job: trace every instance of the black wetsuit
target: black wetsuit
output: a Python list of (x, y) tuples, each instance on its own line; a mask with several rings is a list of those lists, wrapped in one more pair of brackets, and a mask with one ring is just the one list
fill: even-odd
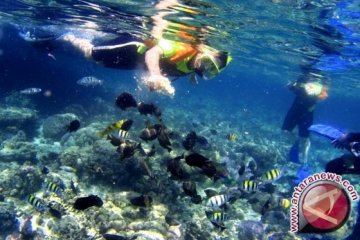
[(144, 64), (144, 54), (138, 53), (138, 46), (135, 44), (131, 44), (124, 46), (111, 49), (106, 49), (102, 48), (98, 49), (96, 48), (106, 46), (111, 46), (130, 43), (133, 42), (143, 42), (135, 38), (130, 34), (124, 33), (115, 39), (99, 44), (93, 48), (92, 53), (92, 57), (95, 61), (100, 63), (107, 67), (111, 68), (128, 69), (133, 69)]
[[(328, 172), (332, 172), (340, 175), (345, 174), (360, 174), (360, 157), (357, 157), (352, 154), (345, 154), (340, 157), (330, 161), (326, 165), (325, 171)], [(349, 133), (347, 139), (346, 137), (347, 142), (360, 142), (360, 133)]]
[[(360, 174), (360, 157), (357, 157), (353, 155), (347, 154), (344, 155), (327, 163), (325, 171), (328, 172), (332, 172), (340, 175), (345, 174)], [(355, 226), (353, 227), (353, 231), (351, 235), (346, 238), (345, 240), (356, 240), (360, 239), (360, 203), (358, 203), (358, 207), (357, 220)], [(360, 142), (360, 133), (349, 133), (346, 139), (348, 143), (349, 142)]]
[[(315, 106), (318, 100), (317, 97), (307, 95), (303, 87), (291, 86), (290, 89), (293, 90), (296, 95), (295, 99), (292, 105), (288, 111), (284, 120), (282, 127), (282, 129), (291, 132), (298, 125), (298, 133), (299, 137), (308, 138), (310, 133), (308, 129), (313, 123), (313, 114)], [(296, 83), (297, 85), (302, 83)]]

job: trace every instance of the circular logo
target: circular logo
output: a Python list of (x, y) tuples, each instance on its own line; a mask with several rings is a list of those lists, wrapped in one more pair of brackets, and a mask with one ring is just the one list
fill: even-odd
[(330, 182), (326, 183), (323, 182), (309, 187), (309, 189), (304, 196), (302, 203), (302, 210), (303, 216), (306, 221), (311, 227), (313, 229), (315, 229), (321, 232), (327, 232), (335, 230), (341, 227), (346, 221), (348, 217), (350, 210), (350, 201), (345, 191), (339, 186)]

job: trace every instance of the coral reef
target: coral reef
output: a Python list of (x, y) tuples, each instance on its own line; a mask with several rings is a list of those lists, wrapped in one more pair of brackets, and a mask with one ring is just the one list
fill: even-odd
[(16, 217), (15, 210), (15, 206), (0, 202), (0, 231), (1, 235), (6, 235), (11, 233), (15, 231), (19, 228), (19, 223)]
[(66, 113), (64, 114), (56, 114), (49, 117), (45, 119), (42, 125), (42, 132), (44, 137), (50, 139), (54, 141), (60, 141), (66, 132), (66, 128), (69, 123), (74, 120), (79, 118), (75, 115), (70, 113)]
[(7, 133), (15, 133), (20, 130), (24, 131), (28, 137), (32, 137), (35, 134), (38, 117), (37, 111), (27, 108), (23, 108), (11, 106), (12, 107), (0, 107), (0, 129), (2, 132), (2, 134)]

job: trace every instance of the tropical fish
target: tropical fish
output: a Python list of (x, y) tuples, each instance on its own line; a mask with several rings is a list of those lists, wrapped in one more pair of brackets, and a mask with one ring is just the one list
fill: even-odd
[(206, 162), (201, 168), (203, 173), (210, 178), (213, 178), (214, 182), (218, 180), (220, 178), (228, 178), (229, 174), (229, 173), (225, 165), (223, 164), (211, 161)]
[(272, 201), (270, 197), (264, 204), (261, 209), (261, 215), (265, 215), (265, 214), (270, 208), (272, 204), (271, 205)]
[(287, 209), (291, 206), (291, 204), (290, 200), (286, 198), (283, 198), (279, 200), (279, 205), (284, 208)]
[(129, 133), (130, 132), (121, 129), (120, 128), (118, 132), (118, 136), (120, 139), (124, 139), (128, 137)]
[(238, 170), (238, 173), (241, 177), (245, 172), (246, 167), (244, 162), (241, 162)]
[(77, 81), (77, 84), (80, 85), (87, 87), (92, 86), (90, 87), (94, 87), (100, 85), (102, 85), (103, 84), (103, 80), (101, 80), (93, 76), (87, 76), (82, 78)]
[(172, 177), (176, 179), (177, 180), (182, 180), (187, 179), (189, 178), (189, 174), (183, 169), (180, 163), (180, 160), (184, 158), (184, 155), (183, 155), (172, 158), (167, 161), (167, 171), (169, 171), (171, 173)]
[(67, 131), (70, 132), (76, 132), (80, 127), (80, 121), (76, 119), (76, 120), (71, 121), (67, 127)]
[(207, 202), (207, 207), (215, 208), (219, 208), (223, 206), (225, 204), (229, 202), (229, 195), (227, 194), (219, 194), (221, 195), (216, 195), (209, 198)]
[(191, 201), (196, 204), (202, 203), (201, 202), (202, 200), (200, 195), (197, 194), (196, 185), (196, 183), (192, 181), (184, 181), (182, 187), (183, 189), (185, 194), (191, 197)]
[(61, 219), (62, 215), (66, 214), (65, 213), (65, 210), (63, 206), (59, 203), (54, 201), (51, 201), (48, 205), (48, 212), (53, 216), (59, 219)]
[(197, 136), (196, 138), (196, 142), (200, 145), (203, 147), (201, 148), (208, 149), (210, 148), (210, 145), (208, 141), (205, 137), (201, 136)]
[(267, 181), (274, 181), (278, 179), (279, 177), (280, 179), (281, 171), (278, 169), (272, 169), (270, 170), (266, 172), (265, 172), (261, 178), (262, 180)]
[(258, 183), (252, 180), (244, 180), (242, 185), (242, 189), (246, 191), (254, 191), (258, 189)]
[(116, 130), (120, 130), (119, 129), (126, 131), (129, 131), (130, 127), (131, 128), (133, 121), (129, 119), (124, 119), (120, 120), (107, 126), (107, 127), (98, 133), (99, 136), (102, 137), (106, 136), (107, 135)]
[(31, 204), (33, 206), (40, 212), (45, 212), (46, 208), (46, 207), (43, 200), (40, 199), (31, 194), (27, 197), (27, 202)]
[(149, 104), (142, 102), (141, 101), (138, 105), (138, 110), (140, 114), (147, 115), (151, 115), (155, 116), (161, 123), (162, 120), (161, 116), (162, 116), (161, 110), (157, 106), (152, 103)]
[(227, 136), (227, 139), (230, 141), (236, 141), (237, 139), (237, 134), (233, 133), (229, 133)]
[(59, 197), (62, 197), (63, 195), (63, 189), (57, 184), (53, 182), (49, 181), (45, 183), (45, 187), (48, 191), (56, 193)]
[(76, 181), (75, 182), (72, 178), (70, 182), (70, 187), (73, 192), (73, 193), (78, 194), (80, 193), (80, 190), (79, 185)]
[(209, 159), (200, 154), (196, 153), (192, 153), (188, 155), (185, 158), (186, 163), (190, 166), (193, 166), (201, 168), (207, 163), (210, 161)]
[(196, 143), (197, 137), (196, 133), (193, 131), (192, 131), (188, 134), (187, 135), (185, 139), (182, 143), (183, 147), (187, 150), (192, 150), (194, 147)]
[(20, 91), (21, 94), (30, 95), (38, 94), (38, 93), (42, 92), (42, 89), (40, 88), (28, 88)]
[(224, 222), (228, 220), (228, 216), (227, 213), (220, 211), (207, 211), (205, 212), (207, 217), (210, 221), (216, 228), (220, 228), (221, 232), (222, 231), (226, 228), (224, 224)]
[(120, 144), (117, 149), (117, 153), (118, 151), (121, 155), (121, 160), (131, 157), (135, 154), (135, 150), (141, 148), (141, 145), (138, 143), (134, 141), (128, 140), (126, 140)]
[(112, 145), (116, 147), (120, 146), (121, 144), (125, 142), (124, 140), (119, 138), (120, 137), (115, 136), (112, 134), (108, 134), (107, 136), (107, 140), (109, 140)]
[(80, 210), (84, 210), (90, 207), (94, 206), (101, 207), (103, 204), (103, 202), (101, 198), (95, 195), (88, 195), (90, 196), (86, 197), (77, 198), (73, 206), (75, 209)]
[(146, 207), (146, 208), (150, 207), (153, 201), (152, 197), (148, 195), (141, 195), (137, 197), (135, 197), (130, 199), (130, 203), (135, 206), (142, 207)]
[(139, 137), (143, 140), (146, 141), (151, 141), (157, 138), (158, 134), (158, 130), (160, 127), (160, 125), (156, 124), (152, 126), (148, 126), (142, 130)]
[(157, 138), (160, 145), (161, 146), (166, 149), (169, 151), (167, 152), (171, 152), (171, 143), (170, 141), (168, 129), (165, 126), (161, 125), (162, 126), (158, 129), (158, 133)]
[(41, 173), (46, 175), (47, 174), (50, 172), (49, 168), (45, 166), (44, 166), (41, 171)]
[(116, 98), (115, 105), (121, 109), (121, 110), (125, 110), (132, 107), (137, 107), (137, 103), (133, 96), (129, 93), (125, 92), (123, 92)]

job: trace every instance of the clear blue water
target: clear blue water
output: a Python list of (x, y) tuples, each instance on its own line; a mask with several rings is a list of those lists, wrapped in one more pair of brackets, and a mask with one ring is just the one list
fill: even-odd
[[(209, 26), (213, 28), (207, 36), (209, 44), (218, 49), (231, 52), (233, 59), (229, 66), (215, 78), (208, 81), (201, 81), (195, 86), (188, 81), (188, 77), (181, 78), (174, 82), (176, 93), (173, 98), (137, 89), (138, 70), (122, 70), (105, 68), (87, 59), (69, 45), (60, 44), (50, 48), (34, 47), (23, 39), (20, 34), (29, 33), (33, 36), (45, 37), (62, 35), (68, 31), (92, 31), (112, 36), (125, 32), (139, 38), (147, 38), (153, 25), (151, 18), (156, 12), (154, 6), (156, 1), (139, 0), (135, 1), (94, 0), (90, 1), (50, 0), (1, 0), (0, 8), (0, 101), (5, 106), (7, 96), (30, 87), (36, 87), (51, 91), (51, 96), (47, 97), (42, 94), (29, 96), (30, 100), (43, 119), (48, 116), (62, 112), (65, 107), (71, 104), (80, 104), (87, 108), (101, 100), (112, 104), (118, 94), (124, 91), (129, 91), (142, 100), (155, 102), (163, 109), (165, 122), (171, 127), (183, 126), (191, 122), (205, 121), (211, 126), (226, 122), (229, 126), (224, 129), (216, 129), (224, 135), (230, 131), (239, 132), (249, 131), (255, 135), (262, 135), (262, 129), (253, 128), (250, 123), (256, 122), (256, 126), (265, 126), (267, 136), (273, 141), (282, 138), (280, 130), (283, 118), (293, 99), (293, 94), (286, 89), (286, 84), (297, 79), (302, 73), (302, 67), (311, 65), (330, 80), (328, 99), (317, 106), (314, 122), (330, 124), (346, 131), (360, 131), (359, 121), (360, 57), (360, 5), (358, 1), (344, 0), (313, 1), (299, 0), (274, 0), (184, 1), (186, 5), (193, 6), (204, 14), (190, 17), (182, 12), (170, 15), (166, 20), (197, 26)], [(321, 155), (319, 168), (339, 153), (331, 149), (331, 145), (315, 140), (314, 151), (329, 151), (328, 155)], [(104, 80), (103, 87), (81, 87), (76, 83), (80, 78), (92, 75)], [(225, 138), (213, 139), (220, 149)], [(90, 118), (83, 121), (89, 124), (94, 120)], [(318, 156), (314, 153), (312, 160), (316, 161)], [(354, 177), (354, 181), (359, 181), (359, 177)], [(184, 116), (183, 122), (179, 117)]]

